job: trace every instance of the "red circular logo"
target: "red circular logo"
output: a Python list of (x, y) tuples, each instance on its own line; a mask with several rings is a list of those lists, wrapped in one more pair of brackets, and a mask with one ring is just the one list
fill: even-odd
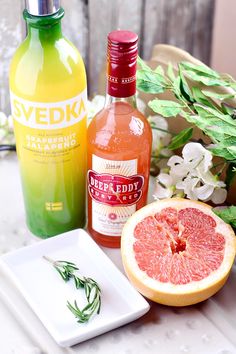
[(116, 220), (117, 218), (117, 217), (116, 213), (109, 213), (108, 216), (111, 220)]

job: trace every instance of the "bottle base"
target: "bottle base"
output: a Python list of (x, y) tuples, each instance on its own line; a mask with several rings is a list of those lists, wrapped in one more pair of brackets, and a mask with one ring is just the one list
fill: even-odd
[(91, 230), (88, 226), (87, 230), (88, 232), (97, 244), (103, 247), (112, 248), (120, 248), (121, 242), (121, 237), (119, 236), (108, 236), (102, 235), (92, 229)]
[(32, 227), (31, 226), (28, 222), (26, 223), (29, 231), (35, 236), (42, 239), (47, 239), (70, 231), (75, 230), (79, 228), (84, 228), (85, 226), (85, 221), (77, 225), (64, 227), (59, 228), (54, 230), (50, 229), (50, 231), (44, 231), (40, 229), (36, 229)]

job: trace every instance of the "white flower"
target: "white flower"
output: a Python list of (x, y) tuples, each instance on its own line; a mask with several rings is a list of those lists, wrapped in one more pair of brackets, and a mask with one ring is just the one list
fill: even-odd
[(154, 199), (159, 200), (157, 199), (169, 198), (173, 196), (174, 188), (175, 190), (174, 181), (170, 175), (166, 173), (160, 173), (157, 178), (156, 189), (155, 187), (154, 196), (153, 194)]
[(175, 155), (171, 157), (170, 158), (167, 163), (167, 167), (168, 165), (170, 168), (170, 174), (175, 176), (179, 178), (179, 180), (182, 180), (182, 178), (186, 177), (190, 169), (190, 165), (189, 164), (184, 162), (184, 159), (179, 156)]
[(199, 143), (190, 142), (184, 146), (182, 153), (185, 163), (190, 164), (191, 164), (192, 167), (196, 167), (200, 165), (203, 167), (204, 172), (208, 171), (209, 168), (212, 167), (212, 156), (211, 152), (206, 149)]
[(211, 197), (212, 202), (215, 204), (220, 204), (224, 203), (225, 199), (226, 201), (227, 195), (227, 190), (225, 189), (220, 188), (216, 188), (213, 193)]
[[(158, 175), (157, 180), (157, 191), (156, 196), (161, 199), (167, 196), (175, 196), (182, 192), (187, 198), (197, 200), (207, 201), (211, 200), (216, 204), (220, 204), (224, 202), (227, 196), (227, 192), (224, 188), (226, 184), (222, 181), (220, 181), (217, 175), (213, 175), (210, 170), (212, 167), (212, 159), (213, 157), (210, 151), (206, 150), (200, 143), (187, 143), (183, 149), (182, 153), (182, 157), (175, 155), (170, 158), (167, 163), (169, 167), (169, 171), (167, 175), (169, 176), (168, 183), (162, 183)], [(171, 188), (172, 194), (169, 192)], [(167, 182), (167, 177), (164, 178)]]
[(188, 176), (183, 180), (181, 180), (176, 183), (176, 188), (177, 188), (183, 191), (187, 198), (190, 199), (196, 200), (198, 199), (194, 191), (194, 189), (198, 183), (199, 182), (198, 178), (192, 178), (189, 176)]

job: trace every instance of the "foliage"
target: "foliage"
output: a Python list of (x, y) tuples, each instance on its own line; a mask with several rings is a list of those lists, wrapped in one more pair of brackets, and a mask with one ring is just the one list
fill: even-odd
[[(180, 114), (183, 117), (190, 123), (196, 126), (204, 132), (211, 140), (213, 144), (208, 147), (214, 155), (222, 157), (226, 160), (236, 164), (236, 122), (234, 108), (227, 105), (227, 99), (236, 97), (236, 81), (228, 75), (221, 75), (215, 71), (204, 65), (199, 66), (186, 62), (180, 62), (177, 73), (174, 72), (173, 66), (170, 63), (166, 74), (159, 66), (158, 73), (150, 68), (139, 58), (140, 69), (138, 72), (137, 86), (140, 91), (156, 94), (162, 93), (168, 90), (172, 92), (177, 100), (165, 100), (156, 98), (150, 101), (149, 105), (155, 113), (159, 114), (165, 117), (175, 117)], [(232, 93), (228, 94), (222, 94), (209, 91), (218, 86), (228, 87)], [(204, 89), (199, 88), (199, 84), (204, 84)], [(189, 140), (191, 135), (189, 130)], [(187, 82), (186, 77), (191, 84)]]
[(236, 206), (231, 206), (227, 208), (214, 208), (213, 210), (215, 213), (217, 215), (223, 219), (226, 222), (235, 228), (236, 228)]
[(72, 279), (74, 282), (76, 289), (84, 288), (85, 294), (87, 300), (87, 304), (82, 310), (78, 306), (75, 299), (73, 306), (68, 300), (67, 302), (67, 306), (69, 310), (73, 313), (79, 323), (83, 323), (88, 322), (91, 317), (96, 313), (99, 314), (101, 306), (101, 292), (100, 288), (95, 280), (91, 278), (82, 276), (78, 274), (79, 269), (74, 263), (66, 261), (55, 261), (46, 256), (43, 256), (44, 259), (51, 263), (56, 270), (60, 275), (65, 282), (67, 282)]

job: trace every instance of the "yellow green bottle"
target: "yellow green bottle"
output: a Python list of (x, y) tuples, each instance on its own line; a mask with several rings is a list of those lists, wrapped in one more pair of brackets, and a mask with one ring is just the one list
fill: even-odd
[(53, 236), (69, 230), (84, 226), (85, 222), (86, 131), (86, 102), (87, 98), (86, 75), (82, 58), (73, 44), (64, 37), (61, 30), (61, 20), (64, 14), (58, 0), (28, 0), (23, 15), (27, 25), (27, 37), (16, 51), (11, 63), (10, 74), (11, 109), (14, 120), (14, 127), (23, 191), (27, 224), (32, 233), (43, 238)]

